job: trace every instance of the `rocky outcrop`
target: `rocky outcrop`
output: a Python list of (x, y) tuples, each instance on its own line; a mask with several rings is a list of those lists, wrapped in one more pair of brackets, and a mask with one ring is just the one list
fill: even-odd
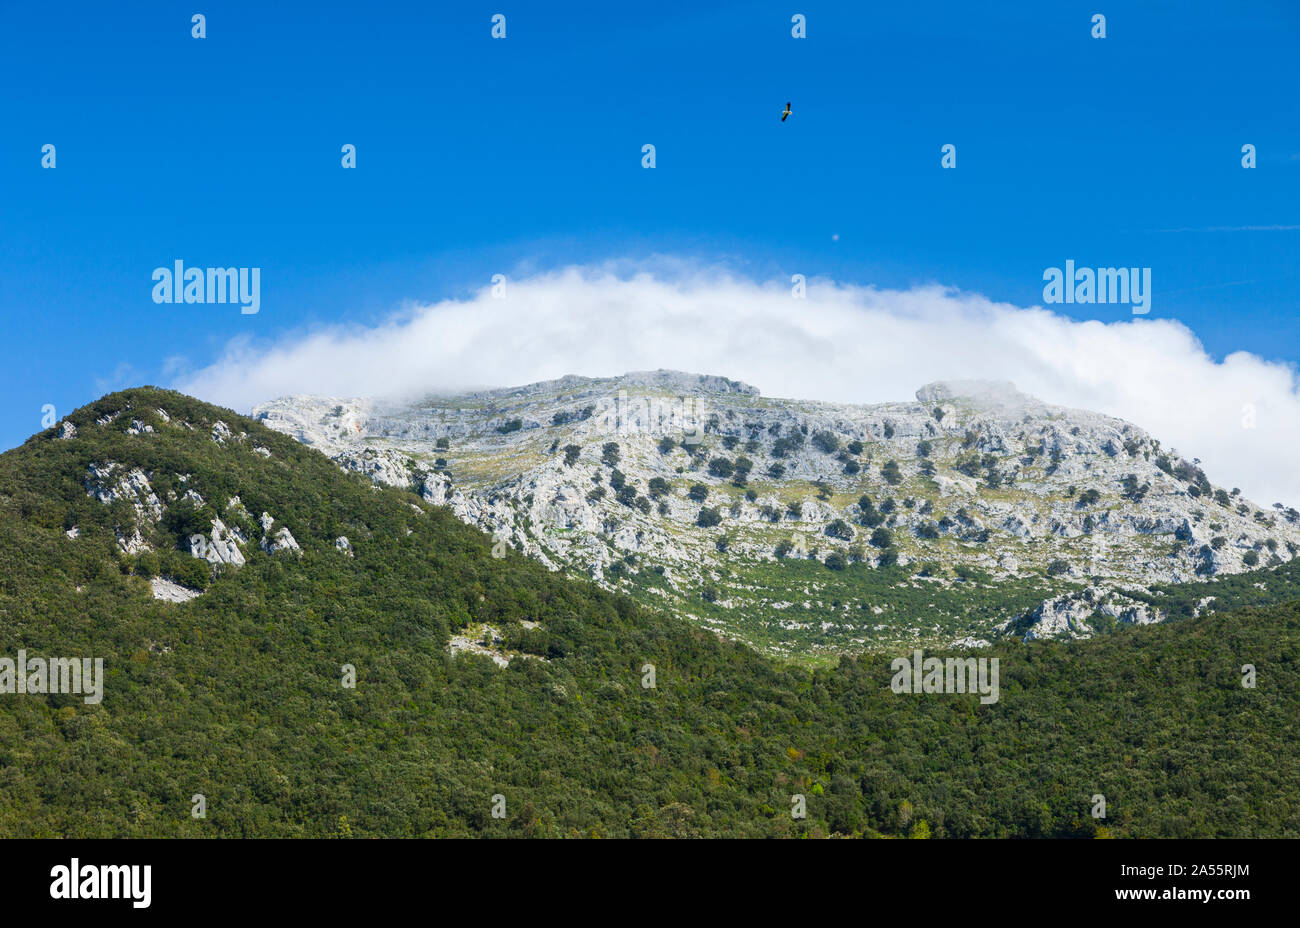
[(1122, 624), (1145, 625), (1164, 620), (1166, 614), (1113, 590), (1090, 587), (1046, 600), (1019, 621), (1011, 624), (1018, 629), (1024, 629), (1023, 641), (1048, 638), (1089, 638), (1098, 632), (1098, 619), (1109, 619)]
[(212, 519), (210, 534), (206, 535), (194, 535), (189, 539), (191, 556), (205, 560), (214, 565), (223, 564), (234, 566), (241, 566), (246, 562), (240, 546), (246, 544), (248, 539), (237, 529), (228, 528), (220, 518)]
[(158, 522), (163, 513), (163, 505), (155, 493), (145, 472), (138, 467), (124, 473), (120, 464), (111, 462), (90, 463), (84, 483), (87, 493), (106, 505), (122, 499), (131, 504), (135, 517), (134, 524), (116, 529), (118, 545), (124, 553), (135, 555), (149, 549), (142, 530)]
[(154, 578), (150, 580), (152, 596), (156, 599), (176, 603), (181, 603), (189, 601), (202, 595), (202, 591), (192, 589), (176, 583), (166, 578)]
[(294, 553), (300, 553), (300, 548), (288, 527), (282, 526), (273, 531), (274, 520), (268, 513), (263, 512), (260, 521), (263, 532), (263, 537), (260, 545), (262, 549), (271, 554), (275, 554), (286, 551)]

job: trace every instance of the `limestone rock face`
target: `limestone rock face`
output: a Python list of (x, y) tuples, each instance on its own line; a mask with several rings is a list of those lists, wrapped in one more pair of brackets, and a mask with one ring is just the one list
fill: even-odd
[[(618, 572), (654, 571), (664, 578), (664, 595), (711, 586), (741, 610), (748, 594), (719, 580), (736, 565), (775, 563), (777, 544), (799, 542), (822, 561), (834, 552), (875, 565), (882, 551), (868, 542), (877, 526), (888, 531), (898, 564), (978, 569), (1003, 582), (1050, 578), (1066, 587), (1086, 582), (1110, 590), (1192, 580), (1288, 560), (1300, 551), (1300, 512), (1261, 508), (1212, 484), (1196, 463), (1131, 423), (1096, 413), (1046, 404), (1004, 382), (945, 381), (922, 386), (913, 401), (864, 405), (765, 398), (752, 386), (723, 377), (654, 370), (607, 378), (568, 377), (514, 388), (402, 400), (290, 396), (259, 406), (253, 413), (266, 424), (322, 451), (343, 467), (379, 483), (410, 490), (547, 565), (616, 586)], [(1035, 636), (1089, 634), (1095, 611), (1064, 603), (1046, 610)], [(718, 510), (718, 525), (699, 525), (703, 508)], [(695, 484), (707, 492), (703, 502), (690, 496)]]
[(125, 500), (131, 504), (135, 514), (135, 525), (124, 528), (119, 526), (116, 532), (118, 545), (125, 554), (139, 554), (149, 548), (141, 530), (157, 523), (163, 515), (163, 505), (155, 493), (145, 472), (137, 467), (123, 474), (121, 464), (110, 462), (90, 463), (84, 483), (88, 494), (106, 505), (118, 500)]
[(76, 437), (77, 433), (76, 426), (70, 422), (65, 420), (60, 423), (58, 438), (64, 440), (68, 440)]
[(165, 578), (154, 578), (150, 581), (153, 598), (169, 602), (182, 603), (197, 598), (203, 592), (183, 586)]
[(1094, 617), (1107, 617), (1123, 624), (1144, 625), (1164, 620), (1165, 614), (1116, 591), (1089, 586), (1085, 589), (1046, 600), (1026, 616), (1028, 627), (1024, 635), (1024, 641), (1046, 638), (1090, 638), (1095, 634)]
[(288, 527), (282, 526), (272, 534), (274, 519), (264, 511), (260, 520), (263, 532), (261, 548), (269, 553), (274, 554), (284, 551), (300, 553), (300, 548)]
[(206, 560), (212, 564), (228, 564), (234, 566), (240, 566), (247, 562), (239, 546), (247, 543), (247, 539), (236, 529), (228, 528), (220, 518), (212, 520), (210, 533), (206, 536), (196, 535), (190, 538), (190, 550), (192, 556)]

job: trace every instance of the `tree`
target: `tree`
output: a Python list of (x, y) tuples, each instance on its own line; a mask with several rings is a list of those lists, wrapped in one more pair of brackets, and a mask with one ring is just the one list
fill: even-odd
[(602, 461), (606, 466), (614, 467), (619, 463), (621, 456), (621, 451), (617, 442), (608, 442), (603, 445), (602, 452)]
[(836, 519), (827, 526), (824, 532), (827, 536), (846, 541), (852, 541), (855, 533), (851, 526), (842, 519)]
[(661, 454), (668, 454), (675, 448), (676, 442), (670, 437), (662, 437), (658, 444), (658, 449)]
[(564, 447), (564, 462), (565, 466), (572, 466), (578, 461), (581, 451), (581, 446), (574, 444), (569, 444)]
[(710, 507), (702, 507), (697, 517), (697, 525), (707, 528), (716, 526), (720, 524), (722, 520), (718, 509)]
[(648, 490), (651, 498), (657, 499), (669, 493), (671, 488), (667, 480), (661, 477), (653, 477), (648, 482)]
[(703, 502), (707, 497), (709, 492), (708, 487), (702, 484), (696, 483), (691, 486), (688, 491), (688, 497), (695, 502)]
[(893, 538), (892, 534), (889, 530), (882, 527), (877, 527), (872, 533), (870, 537), (870, 544), (874, 547), (883, 549), (891, 547), (893, 542)]
[(881, 470), (882, 475), (888, 484), (896, 486), (901, 483), (903, 478), (900, 468), (896, 461), (890, 460), (884, 464)]
[(832, 570), (842, 571), (846, 569), (848, 563), (846, 557), (841, 553), (837, 551), (828, 555), (824, 563), (826, 567)]
[(720, 478), (726, 478), (731, 476), (735, 469), (732, 461), (724, 457), (718, 457), (711, 460), (708, 466), (708, 471), (710, 475)]
[(1139, 487), (1137, 475), (1131, 473), (1122, 478), (1122, 496), (1134, 502), (1140, 502), (1146, 494), (1150, 488), (1150, 482)]
[(826, 430), (821, 430), (814, 433), (811, 439), (813, 445), (826, 454), (832, 454), (839, 450), (840, 444), (838, 437)]

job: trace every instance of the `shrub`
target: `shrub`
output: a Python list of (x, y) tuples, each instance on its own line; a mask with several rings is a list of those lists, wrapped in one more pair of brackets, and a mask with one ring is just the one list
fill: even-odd
[(855, 533), (851, 526), (842, 519), (836, 519), (827, 526), (824, 532), (827, 536), (846, 541), (853, 540)]
[(708, 467), (708, 471), (710, 475), (720, 478), (726, 478), (731, 476), (734, 471), (734, 466), (732, 462), (724, 457), (717, 457), (710, 461)]
[(838, 437), (828, 431), (822, 430), (814, 433), (811, 439), (813, 445), (826, 454), (832, 454), (839, 450), (840, 444)]
[(928, 539), (936, 539), (940, 537), (940, 533), (938, 525), (932, 521), (926, 521), (919, 524), (916, 530), (917, 537)]

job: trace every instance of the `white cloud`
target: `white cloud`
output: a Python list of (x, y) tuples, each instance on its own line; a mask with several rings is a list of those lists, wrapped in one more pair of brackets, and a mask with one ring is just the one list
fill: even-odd
[(863, 403), (910, 399), (918, 386), (933, 380), (977, 378), (1008, 380), (1045, 401), (1108, 413), (1133, 421), (1185, 455), (1200, 457), (1212, 482), (1239, 487), (1258, 502), (1300, 502), (1300, 400), (1293, 368), (1242, 352), (1217, 362), (1206, 354), (1192, 331), (1176, 321), (1140, 319), (1119, 322), (1075, 321), (1040, 308), (1018, 307), (935, 286), (895, 292), (809, 280), (806, 299), (793, 299), (788, 284), (762, 284), (721, 271), (666, 265), (654, 272), (611, 267), (571, 268), (509, 281), (506, 299), (494, 299), (488, 287), (470, 299), (410, 307), (373, 329), (338, 327), (289, 337), (272, 346), (233, 341), (219, 361), (182, 379), (179, 388), (202, 398), (240, 409), (289, 393), (373, 396), (522, 384), (572, 373), (594, 376), (663, 367), (733, 377), (759, 386), (765, 395)]

